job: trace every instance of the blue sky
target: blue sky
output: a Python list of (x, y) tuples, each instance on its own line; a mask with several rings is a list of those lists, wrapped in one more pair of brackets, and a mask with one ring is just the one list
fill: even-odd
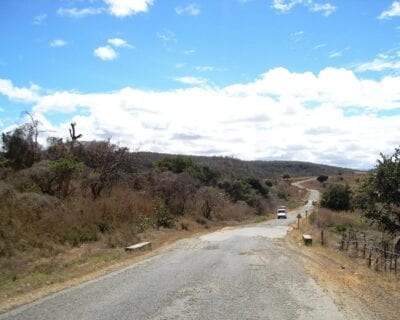
[(270, 159), (302, 160), (370, 169), (381, 152), (390, 153), (399, 145), (400, 91), (400, 1), (360, 0), (349, 1), (299, 0), (176, 0), (2, 0), (0, 4), (0, 128), (6, 131), (23, 120), (22, 111), (32, 112), (41, 122), (44, 132), (42, 142), (49, 135), (66, 136), (68, 124), (74, 120), (86, 139), (110, 139), (133, 149), (190, 154), (235, 156), (244, 159)]

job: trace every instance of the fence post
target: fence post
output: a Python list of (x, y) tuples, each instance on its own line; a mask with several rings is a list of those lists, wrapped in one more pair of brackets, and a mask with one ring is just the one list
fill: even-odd
[(341, 247), (342, 252), (344, 250), (345, 238), (345, 233), (342, 234)]
[(358, 251), (358, 243), (357, 232), (355, 232), (355, 237), (354, 235), (355, 241), (356, 254)]
[(369, 254), (368, 261), (368, 267), (371, 268), (372, 260), (372, 249), (371, 249)]
[(324, 237), (324, 231), (322, 228), (321, 233), (321, 245), (323, 246), (325, 244)]
[(366, 256), (366, 236), (364, 232), (363, 236), (364, 234), (364, 240), (363, 253), (363, 257), (365, 260)]

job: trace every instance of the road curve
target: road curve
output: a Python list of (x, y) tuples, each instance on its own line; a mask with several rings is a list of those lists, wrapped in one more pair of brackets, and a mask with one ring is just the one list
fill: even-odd
[[(287, 248), (282, 240), (289, 229), (289, 225), (295, 221), (298, 211), (291, 214), (287, 220), (275, 220), (235, 229), (227, 229), (197, 237), (178, 241), (164, 253), (98, 279), (61, 292), (1, 315), (0, 319), (72, 319), (119, 319), (230, 319), (345, 319), (345, 317), (324, 290), (306, 273), (293, 252)], [(310, 200), (299, 211), (303, 213), (311, 208), (312, 204)], [(318, 193), (311, 191), (309, 200), (318, 199)]]

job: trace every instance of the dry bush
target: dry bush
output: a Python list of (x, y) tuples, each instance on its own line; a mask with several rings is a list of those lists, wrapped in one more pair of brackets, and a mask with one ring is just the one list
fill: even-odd
[(235, 221), (242, 221), (250, 217), (255, 214), (255, 209), (249, 206), (244, 202), (243, 201), (239, 201), (235, 203), (227, 203), (223, 208), (223, 210), (220, 216), (220, 220)]
[(75, 197), (73, 202), (71, 201), (70, 206), (73, 213), (69, 219), (69, 224), (73, 225), (81, 229), (86, 228), (96, 232), (97, 236), (103, 239), (109, 239), (105, 241), (113, 247), (126, 245), (123, 239), (127, 239), (131, 242), (135, 234), (153, 226), (154, 215), (152, 205), (152, 198), (148, 193), (135, 191), (127, 188), (119, 187), (115, 187), (108, 195), (104, 195), (95, 201), (90, 198), (81, 197), (78, 201)]
[(360, 228), (362, 225), (360, 214), (353, 212), (337, 212), (324, 208), (319, 208), (315, 220), (316, 225), (321, 228), (330, 227), (332, 231), (339, 232), (343, 231), (347, 228), (351, 227), (355, 227)]
[(227, 197), (223, 191), (217, 188), (213, 187), (207, 187), (203, 186), (196, 192), (195, 199), (195, 214), (200, 215), (209, 220), (211, 220), (214, 218), (220, 219), (222, 213), (225, 206), (230, 203)]

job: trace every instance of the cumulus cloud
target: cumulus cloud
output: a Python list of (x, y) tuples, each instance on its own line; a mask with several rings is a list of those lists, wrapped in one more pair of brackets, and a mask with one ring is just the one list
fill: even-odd
[(175, 8), (175, 12), (179, 15), (187, 14), (190, 15), (195, 16), (199, 15), (201, 11), (198, 5), (193, 3), (181, 8), (180, 6)]
[[(378, 80), (359, 78), (354, 72), (345, 69), (327, 68), (316, 74), (311, 72), (295, 73), (283, 68), (276, 68), (266, 72), (253, 81), (222, 87), (205, 86), (203, 82), (197, 84), (188, 77), (192, 87), (173, 90), (153, 91), (129, 87), (113, 92), (84, 93), (64, 91), (43, 94), (32, 101), (34, 105), (33, 112), (48, 120), (50, 130), (61, 136), (67, 136), (70, 121), (76, 121), (80, 131), (88, 140), (111, 138), (128, 147), (142, 146), (141, 150), (160, 152), (205, 155), (231, 155), (243, 159), (272, 159), (301, 160), (360, 168), (371, 168), (381, 152), (389, 155), (400, 139), (398, 127), (400, 115), (380, 116), (382, 112), (400, 109), (400, 77), (386, 76)], [(64, 112), (72, 118), (59, 125), (51, 124), (51, 116), (56, 112)], [(16, 88), (8, 82), (8, 96), (18, 96), (11, 88)], [(347, 111), (358, 107), (360, 111), (348, 117)], [(4, 94), (4, 82), (0, 82), (0, 93)]]
[(11, 100), (26, 102), (33, 102), (38, 101), (40, 88), (36, 84), (31, 84), (30, 87), (15, 87), (11, 80), (4, 79), (0, 79), (0, 95), (3, 95), (7, 97)]
[(50, 44), (51, 47), (62, 47), (67, 45), (67, 42), (65, 40), (61, 39), (56, 39), (50, 42)]
[(282, 13), (287, 13), (291, 11), (294, 7), (298, 5), (302, 5), (306, 7), (312, 12), (319, 12), (323, 14), (324, 16), (328, 16), (332, 14), (336, 9), (337, 8), (333, 5), (329, 3), (318, 3), (313, 0), (273, 0), (272, 3), (271, 7), (276, 10)]
[(107, 61), (113, 60), (117, 58), (118, 55), (116, 51), (110, 46), (106, 45), (106, 46), (99, 47), (94, 50), (94, 55), (102, 60)]
[(111, 38), (112, 39), (108, 39), (107, 43), (108, 41), (109, 44), (115, 46), (113, 47), (118, 47), (133, 48), (133, 46), (131, 45), (125, 40), (121, 38)]
[(154, 2), (154, 0), (102, 0), (108, 5), (108, 9), (110, 14), (118, 17), (124, 17), (137, 14), (143, 12), (148, 12), (149, 8)]
[(393, 17), (400, 16), (400, 1), (394, 1), (389, 9), (382, 12), (378, 17), (378, 19), (389, 19)]

